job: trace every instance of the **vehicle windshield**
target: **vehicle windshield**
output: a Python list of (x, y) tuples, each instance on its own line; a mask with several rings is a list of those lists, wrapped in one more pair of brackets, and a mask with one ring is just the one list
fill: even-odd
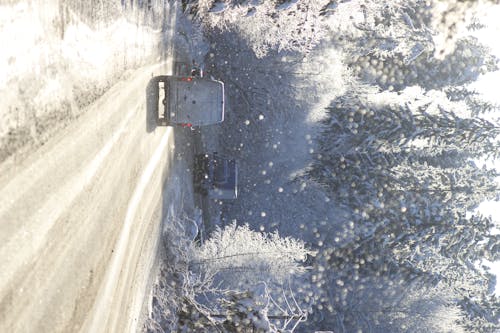
[(214, 182), (217, 183), (223, 183), (227, 182), (228, 172), (229, 172), (228, 167), (229, 167), (227, 161), (221, 161), (215, 160), (214, 163)]

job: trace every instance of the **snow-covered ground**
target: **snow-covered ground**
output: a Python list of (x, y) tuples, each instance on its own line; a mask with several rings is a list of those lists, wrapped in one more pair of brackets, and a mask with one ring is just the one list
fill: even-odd
[[(319, 121), (323, 118), (324, 109), (333, 98), (344, 91), (341, 58), (336, 52), (318, 49), (311, 59), (299, 65), (289, 64), (290, 59), (283, 57), (272, 71), (269, 63), (277, 58), (258, 59), (241, 45), (233, 45), (238, 40), (228, 34), (213, 42), (216, 46), (207, 57), (208, 67), (225, 81), (229, 109), (225, 121), (220, 129), (220, 144), (222, 152), (237, 159), (240, 165), (239, 182), (239, 196), (236, 201), (223, 203), (224, 224), (229, 224), (233, 219), (240, 223), (249, 223), (254, 230), (268, 231), (277, 230), (284, 235), (298, 235), (315, 247), (323, 238), (346, 232), (342, 226), (349, 214), (330, 200), (319, 186), (302, 178), (315, 153), (314, 139), (319, 135), (320, 127)], [(323, 226), (324, 230), (309, 228), (312, 223)], [(341, 235), (341, 239), (349, 240), (349, 235)]]

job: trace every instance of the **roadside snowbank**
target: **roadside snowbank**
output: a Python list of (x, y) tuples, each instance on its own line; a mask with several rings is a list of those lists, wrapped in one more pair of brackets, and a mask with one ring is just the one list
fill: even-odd
[[(116, 11), (104, 18), (97, 9), (90, 8), (90, 4), (73, 8), (64, 4), (60, 5), (56, 2), (33, 2), (21, 1), (14, 5), (0, 5), (0, 44), (6, 46), (0, 54), (0, 137), (0, 162), (17, 152), (41, 145), (56, 130), (64, 126), (84, 111), (85, 107), (101, 95), (118, 80), (126, 78), (126, 71), (157, 60), (162, 52), (161, 37), (157, 15), (153, 15), (156, 9), (145, 12), (115, 8)], [(91, 9), (91, 14), (87, 13)]]

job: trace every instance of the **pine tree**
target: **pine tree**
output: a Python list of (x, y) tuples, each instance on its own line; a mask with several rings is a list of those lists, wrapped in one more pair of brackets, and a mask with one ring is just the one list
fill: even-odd
[[(478, 259), (491, 257), (497, 240), (490, 232), (493, 225), (490, 219), (478, 216), (466, 217), (466, 213), (486, 199), (496, 198), (498, 190), (493, 179), (499, 175), (495, 171), (477, 167), (472, 158), (488, 155), (499, 134), (497, 126), (485, 120), (472, 117), (467, 112), (453, 113), (449, 102), (432, 100), (423, 95), (404, 104), (371, 102), (372, 97), (347, 94), (332, 102), (319, 143), (320, 152), (308, 175), (321, 183), (330, 194), (353, 211), (352, 220), (357, 236), (356, 245), (334, 251), (329, 262), (332, 271), (336, 272), (333, 281), (345, 281), (353, 276), (366, 279), (362, 282), (369, 285), (373, 275), (383, 279), (388, 285), (390, 280), (399, 279), (406, 284), (416, 283), (427, 286), (447, 285), (446, 290), (459, 290), (454, 299), (463, 300), (473, 295), (487, 295), (490, 277), (473, 265)], [(348, 296), (361, 297), (353, 283), (348, 292), (331, 298), (334, 308), (348, 301)], [(483, 321), (487, 328), (492, 319), (479, 315), (475, 323)], [(384, 307), (385, 301), (381, 299), (379, 307)], [(349, 306), (342, 311), (353, 311)]]

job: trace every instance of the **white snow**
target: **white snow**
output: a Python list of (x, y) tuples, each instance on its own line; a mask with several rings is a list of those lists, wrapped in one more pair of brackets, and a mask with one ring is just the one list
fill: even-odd
[[(119, 275), (123, 274), (124, 260), (126, 260), (126, 249), (130, 242), (132, 226), (137, 217), (141, 201), (144, 194), (150, 184), (154, 173), (159, 169), (158, 165), (162, 158), (166, 153), (169, 141), (172, 140), (173, 129), (170, 127), (165, 131), (157, 148), (147, 164), (137, 183), (132, 196), (128, 204), (127, 210), (122, 229), (115, 246), (111, 262), (106, 271), (105, 284), (102, 285), (97, 298), (92, 309), (93, 315), (89, 317), (90, 321), (86, 323), (85, 330), (91, 332), (95, 332), (101, 327), (105, 317), (108, 313), (107, 309), (111, 308), (113, 300), (116, 299), (115, 291), (117, 288)], [(137, 331), (137, 326), (131, 328), (131, 331)], [(141, 309), (135, 309), (134, 314), (139, 312)], [(140, 324), (135, 320), (135, 325)]]
[[(19, 130), (24, 127), (35, 126), (34, 122), (45, 117), (49, 114), (67, 112), (61, 105), (66, 104), (72, 116), (82, 112), (80, 106), (88, 104), (91, 98), (108, 88), (128, 70), (159, 57), (160, 30), (139, 24), (133, 20), (123, 15), (108, 24), (102, 24), (92, 27), (85, 23), (68, 7), (66, 16), (62, 16), (57, 2), (31, 2), (21, 1), (11, 5), (0, 5), (0, 45), (4, 45), (0, 54), (0, 139), (4, 138), (9, 131)], [(31, 136), (40, 136), (32, 131)], [(36, 142), (39, 137), (32, 137)]]

